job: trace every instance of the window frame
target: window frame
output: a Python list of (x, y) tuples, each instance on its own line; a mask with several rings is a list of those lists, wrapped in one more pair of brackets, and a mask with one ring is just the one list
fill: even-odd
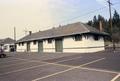
[(98, 35), (93, 35), (93, 39), (96, 41), (99, 41), (100, 40), (100, 36)]
[(75, 35), (74, 38), (75, 41), (82, 41), (82, 35)]
[(49, 39), (47, 40), (48, 44), (51, 44), (53, 39)]
[(20, 43), (23, 45), (21, 46), (24, 46), (24, 42)]
[(33, 44), (36, 45), (37, 43), (36, 39), (35, 41), (34, 39)]

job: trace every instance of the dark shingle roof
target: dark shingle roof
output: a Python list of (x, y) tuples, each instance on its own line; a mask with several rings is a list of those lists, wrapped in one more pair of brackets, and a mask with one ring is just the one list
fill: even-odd
[(9, 38), (4, 38), (6, 39), (1, 39), (0, 42), (0, 44), (10, 44), (15, 42), (13, 39)]
[(107, 33), (101, 32), (95, 28), (92, 27), (82, 23), (78, 22), (76, 23), (70, 24), (58, 27), (59, 28), (53, 28), (48, 30), (42, 31), (35, 33), (34, 33), (30, 35), (28, 35), (24, 37), (17, 41), (18, 42), (29, 41), (33, 40), (37, 40), (51, 38), (59, 37), (72, 35), (86, 33), (94, 33), (103, 35), (107, 35)]

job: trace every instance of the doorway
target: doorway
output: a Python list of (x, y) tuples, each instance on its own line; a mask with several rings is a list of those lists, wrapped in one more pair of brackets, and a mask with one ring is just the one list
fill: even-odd
[(27, 52), (30, 52), (30, 42), (27, 42)]
[(43, 41), (38, 41), (38, 53), (44, 52), (43, 51)]
[(56, 52), (63, 52), (63, 42), (62, 38), (60, 39), (55, 39), (55, 48)]

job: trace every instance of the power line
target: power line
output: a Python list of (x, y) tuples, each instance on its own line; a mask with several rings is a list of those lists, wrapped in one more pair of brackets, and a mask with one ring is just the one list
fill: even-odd
[(110, 7), (114, 10), (116, 10), (114, 6), (115, 6), (119, 4), (120, 4), (120, 1), (118, 4), (118, 2), (114, 5), (114, 4)]
[(14, 27), (14, 41), (16, 41), (16, 27)]
[[(53, 28), (54, 27), (57, 25), (59, 25), (66, 22), (71, 21), (78, 18), (83, 17), (90, 14), (94, 13), (98, 11), (103, 10), (107, 8), (106, 6), (99, 8), (91, 11), (78, 16), (67, 19), (59, 22), (60, 23), (53, 24)], [(119, 2), (120, 2), (119, 0), (118, 2), (112, 3), (114, 4), (110, 6), (113, 6), (119, 4), (120, 4)], [(46, 26), (49, 27), (51, 26)]]
[[(78, 18), (83, 17), (90, 14), (95, 13), (95, 12), (103, 10), (107, 8), (106, 6), (99, 8), (91, 11), (78, 16), (68, 19), (61, 21), (57, 24), (54, 24), (54, 26), (61, 24), (66, 22), (71, 21)], [(111, 3), (111, 6), (113, 6), (117, 4), (120, 4), (119, 2), (114, 2), (116, 3)]]
[(29, 31), (28, 32), (27, 28), (24, 29), (25, 37)]
[(94, 13), (101, 10), (105, 9), (107, 7), (104, 7), (94, 10), (91, 11), (81, 15), (68, 19), (60, 22), (61, 23), (70, 21), (78, 18), (83, 17), (92, 13)]

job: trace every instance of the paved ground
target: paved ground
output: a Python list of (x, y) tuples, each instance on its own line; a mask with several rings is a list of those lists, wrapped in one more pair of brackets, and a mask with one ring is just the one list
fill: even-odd
[(8, 57), (6, 58), (0, 58), (0, 81), (120, 81), (120, 52), (116, 51), (117, 52), (102, 52), (87, 54), (83, 54), (67, 53), (69, 54), (53, 53), (38, 54), (32, 53), (8, 53)]

